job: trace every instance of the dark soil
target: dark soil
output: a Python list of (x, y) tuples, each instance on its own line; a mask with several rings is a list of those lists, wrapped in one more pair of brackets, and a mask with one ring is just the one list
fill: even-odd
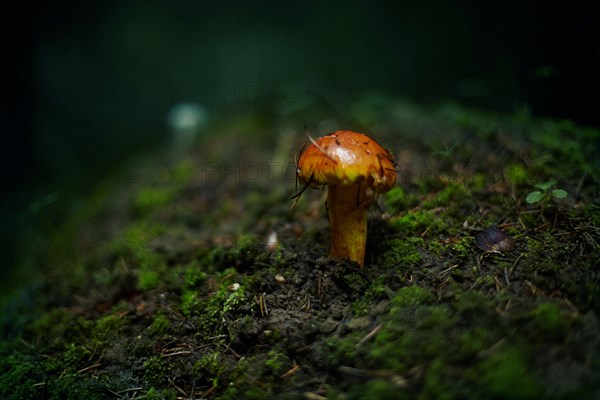
[[(370, 211), (367, 259), (364, 270), (349, 261), (328, 259), (329, 230), (322, 191), (306, 191), (293, 209), (291, 198), (295, 192), (293, 158), (304, 140), (303, 123), (323, 119), (323, 110), (305, 110), (290, 114), (255, 113), (230, 116), (218, 121), (185, 153), (168, 150), (132, 162), (133, 167), (100, 185), (86, 207), (48, 238), (28, 237), (30, 250), (19, 265), (26, 283), (3, 298), (0, 351), (0, 397), (17, 399), (110, 398), (118, 399), (265, 398), (420, 398), (425, 399), (600, 398), (600, 328), (598, 318), (600, 303), (600, 205), (598, 201), (598, 131), (566, 122), (535, 119), (523, 112), (505, 116), (485, 114), (449, 105), (428, 111), (399, 100), (366, 98), (351, 106), (353, 116), (372, 129), (378, 141), (396, 153), (399, 177), (397, 186), (379, 199)], [(527, 195), (540, 190), (540, 200), (528, 203)]]

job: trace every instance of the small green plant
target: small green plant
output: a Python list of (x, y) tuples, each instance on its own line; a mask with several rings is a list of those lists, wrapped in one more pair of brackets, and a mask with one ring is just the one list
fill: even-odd
[(530, 204), (534, 204), (540, 202), (545, 203), (551, 200), (552, 198), (557, 199), (561, 199), (566, 198), (568, 194), (565, 190), (561, 189), (551, 189), (556, 185), (557, 181), (548, 181), (548, 182), (535, 184), (535, 187), (541, 190), (536, 190), (529, 193), (526, 198), (526, 202)]
[(444, 145), (444, 149), (436, 151), (433, 151), (432, 154), (433, 156), (437, 156), (443, 159), (449, 159), (452, 155), (453, 150), (455, 149), (458, 144), (457, 140), (454, 140), (454, 143), (450, 146)]

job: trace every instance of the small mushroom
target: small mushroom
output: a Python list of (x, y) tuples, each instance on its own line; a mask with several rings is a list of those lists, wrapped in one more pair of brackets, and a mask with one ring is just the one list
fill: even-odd
[(355, 261), (363, 268), (364, 264), (367, 231), (366, 210), (377, 194), (389, 191), (396, 182), (396, 173), (392, 156), (373, 139), (367, 135), (350, 131), (337, 131), (316, 140), (311, 139), (311, 143), (301, 154), (297, 162), (297, 178), (304, 185), (304, 189), (295, 196), (299, 196), (307, 187), (318, 188), (328, 185), (327, 207), (332, 231), (330, 257), (343, 258)]

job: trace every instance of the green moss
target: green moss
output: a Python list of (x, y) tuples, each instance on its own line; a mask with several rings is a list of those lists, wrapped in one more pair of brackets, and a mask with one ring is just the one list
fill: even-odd
[(144, 400), (176, 400), (177, 396), (176, 392), (170, 389), (158, 390), (154, 388), (150, 388), (147, 392), (145, 397)]
[[(254, 310), (256, 306), (255, 302), (246, 292), (247, 285), (244, 279), (228, 269), (215, 279), (221, 283), (217, 291), (207, 296), (203, 297), (195, 290), (187, 290), (182, 294), (181, 303), (181, 307), (183, 314), (187, 317), (197, 316), (197, 334), (201, 337), (212, 337), (225, 334), (227, 326), (224, 322), (226, 318), (230, 320), (235, 320), (243, 317)], [(231, 286), (234, 283), (239, 285), (237, 289)]]
[(418, 362), (427, 359), (432, 348), (432, 345), (439, 344), (439, 340), (432, 341), (432, 332), (419, 330), (415, 327), (413, 318), (405, 315), (397, 317), (393, 326), (381, 330), (376, 337), (374, 342), (369, 345), (368, 360), (370, 367), (375, 368), (383, 368), (398, 372), (406, 371), (413, 365)]
[(527, 247), (528, 251), (535, 252), (543, 251), (545, 248), (544, 242), (536, 238), (528, 237), (525, 238), (527, 245)]
[(446, 247), (446, 245), (439, 240), (432, 239), (427, 242), (427, 250), (436, 255), (441, 255), (442, 253)]
[(158, 252), (149, 245), (149, 242), (165, 233), (164, 227), (146, 222), (137, 222), (131, 224), (126, 230), (113, 241), (113, 251), (118, 263), (124, 263), (125, 267), (118, 265), (112, 268), (116, 271), (124, 269), (131, 272), (136, 275), (137, 279), (136, 287), (141, 291), (146, 291), (154, 289), (169, 283), (170, 279), (168, 279), (170, 270), (166, 264), (166, 256), (162, 253)]
[(46, 378), (40, 368), (32, 362), (17, 356), (5, 356), (3, 353), (0, 359), (0, 397), (5, 398), (26, 399), (36, 400), (42, 398), (43, 388), (35, 385), (45, 381)]
[(197, 168), (194, 162), (190, 159), (185, 159), (173, 167), (171, 171), (171, 178), (172, 176), (174, 186), (180, 187), (188, 183), (190, 179), (193, 175)]
[(530, 314), (536, 327), (544, 334), (554, 336), (562, 333), (567, 326), (567, 320), (562, 315), (559, 306), (553, 303), (545, 303), (540, 305), (535, 309)]
[(175, 196), (176, 192), (171, 186), (167, 187), (161, 187), (157, 188), (151, 187), (142, 189), (137, 195), (134, 201), (134, 209), (141, 215), (145, 215), (158, 209), (172, 202)]
[(467, 325), (466, 329), (461, 330), (456, 340), (456, 344), (460, 350), (460, 354), (457, 354), (455, 358), (468, 359), (476, 356), (482, 351), (492, 346), (495, 339), (494, 335), (487, 328), (479, 326), (471, 327)]
[(380, 277), (373, 281), (369, 287), (368, 287), (363, 296), (352, 304), (352, 308), (356, 316), (366, 314), (369, 309), (369, 306), (379, 299), (386, 298), (387, 296), (387, 290), (386, 281), (384, 277)]
[(486, 174), (480, 173), (475, 173), (472, 177), (470, 184), (471, 190), (474, 192), (479, 192), (485, 190), (488, 184), (488, 178)]
[(144, 251), (148, 242), (160, 236), (165, 233), (165, 227), (160, 225), (151, 223), (147, 221), (141, 221), (130, 224), (121, 234), (116, 237), (113, 243), (113, 250), (116, 255), (128, 255), (132, 254), (134, 255), (139, 251)]
[(519, 164), (508, 164), (504, 169), (504, 175), (507, 180), (510, 184), (516, 185), (520, 185), (526, 183), (530, 179), (526, 169), (523, 165)]
[[(273, 185), (273, 190), (230, 180), (226, 188), (199, 179), (185, 189), (196, 167), (189, 159), (171, 168), (145, 169), (135, 185), (122, 188), (117, 197), (107, 192), (83, 225), (77, 221), (53, 243), (52, 254), (38, 251), (27, 272), (42, 266), (42, 287), (19, 312), (1, 313), (3, 331), (0, 343), (0, 398), (88, 398), (144, 395), (144, 389), (133, 392), (125, 389), (144, 387), (148, 398), (177, 398), (176, 384), (191, 396), (191, 385), (196, 381), (196, 394), (213, 385), (211, 396), (231, 399), (288, 398), (323, 393), (332, 398), (498, 399), (555, 395), (581, 390), (583, 397), (593, 397), (598, 368), (592, 343), (598, 326), (593, 311), (600, 307), (600, 287), (598, 283), (600, 207), (588, 202), (596, 196), (597, 147), (590, 132), (565, 122), (536, 122), (526, 111), (505, 118), (454, 107), (435, 113), (406, 113), (406, 105), (387, 106), (388, 98), (366, 103), (368, 120), (380, 122), (382, 141), (396, 146), (390, 126), (401, 126), (415, 146), (408, 149), (415, 161), (428, 156), (435, 165), (384, 195), (390, 219), (389, 226), (373, 225), (389, 236), (376, 242), (376, 265), (361, 271), (325, 270), (308, 257), (311, 238), (295, 234), (312, 223), (311, 201), (302, 200), (291, 214), (287, 208), (290, 185)], [(483, 254), (476, 250), (471, 235), (475, 230), (499, 223), (527, 249), (525, 253)], [(552, 177), (577, 196), (545, 208), (524, 205), (525, 183), (544, 182)], [(222, 135), (232, 127), (223, 119), (221, 130), (213, 134), (208, 156), (200, 147), (193, 154), (203, 161), (221, 162), (223, 149), (229, 160), (236, 158), (239, 146)], [(99, 310), (116, 287), (137, 290), (166, 289), (124, 299), (110, 312)], [(247, 119), (232, 118), (236, 131), (264, 132), (259, 141), (266, 151), (270, 127)], [(515, 131), (523, 145), (527, 167), (497, 138), (500, 127), (508, 139)], [(253, 235), (263, 237), (274, 228), (280, 235), (281, 247), (269, 255)], [(515, 190), (521, 205), (489, 186), (503, 176)], [(195, 348), (194, 355), (159, 356), (166, 347), (185, 343)], [(562, 391), (541, 393), (540, 386), (559, 375), (570, 384)], [(101, 251), (71, 256), (80, 238), (89, 238)], [(304, 295), (314, 293), (319, 282), (334, 290), (303, 308)], [(383, 376), (360, 378), (343, 374), (341, 364)], [(264, 293), (269, 297), (269, 319), (257, 311), (256, 298)], [(195, 246), (206, 238), (220, 244), (237, 235), (240, 239), (231, 246)], [(479, 169), (473, 176), (462, 162), (472, 157), (475, 150)], [(162, 311), (136, 313), (140, 304), (154, 304)], [(92, 294), (82, 303), (70, 296), (88, 290)], [(301, 366), (297, 373), (282, 377), (295, 360)], [(576, 318), (561, 305), (570, 301), (579, 312)], [(443, 134), (420, 138), (424, 129)], [(279, 285), (273, 278), (279, 272), (287, 281)], [(111, 230), (134, 219), (121, 233)], [(133, 196), (130, 208), (118, 206)], [(252, 146), (252, 158), (264, 149)], [(203, 196), (200, 203), (191, 204), (195, 195)], [(433, 154), (422, 154), (425, 149), (442, 150)], [(502, 274), (510, 269), (509, 285)], [(328, 303), (337, 290), (345, 292)], [(551, 375), (543, 367), (551, 361)], [(198, 205), (211, 212), (198, 213)], [(308, 236), (323, 238), (319, 232)]]
[(377, 256), (377, 261), (379, 265), (392, 267), (397, 265), (408, 266), (416, 266), (421, 260), (420, 248), (424, 246), (424, 242), (423, 239), (416, 237), (409, 237), (405, 239), (392, 239), (385, 242), (386, 250)]
[(279, 376), (283, 374), (291, 368), (292, 362), (286, 354), (280, 350), (276, 349), (271, 349), (268, 353), (268, 358), (265, 363), (266, 365), (273, 375)]
[(363, 385), (357, 385), (350, 389), (347, 395), (348, 400), (372, 399), (375, 400), (383, 400), (394, 399), (399, 400), (411, 398), (408, 392), (405, 392), (390, 380), (380, 379), (374, 379)]
[(260, 372), (260, 368), (258, 365), (264, 363), (256, 356), (244, 356), (237, 361), (231, 369), (227, 379), (231, 383), (219, 398), (224, 399), (236, 400), (241, 398), (264, 399), (269, 398), (269, 392), (265, 390), (264, 384), (257, 384), (258, 375)]
[(143, 374), (145, 382), (149, 386), (159, 385), (162, 386), (167, 386), (169, 378), (172, 374), (175, 366), (166, 358), (158, 356), (154, 356), (147, 359), (143, 364)]
[(450, 331), (444, 332), (447, 329), (453, 326), (456, 321), (450, 309), (445, 305), (431, 305), (426, 307), (422, 307), (415, 309), (414, 316), (416, 320), (416, 327), (425, 330), (437, 330), (442, 336)]
[(138, 277), (137, 288), (142, 291), (148, 291), (153, 289), (158, 288), (161, 281), (160, 276), (160, 271), (156, 270), (147, 267), (139, 271)]
[(419, 235), (426, 231), (431, 235), (435, 235), (447, 231), (447, 224), (433, 212), (429, 210), (422, 209), (417, 211), (408, 213), (399, 217), (393, 217), (390, 221), (390, 226), (399, 233), (408, 234), (414, 234)]
[(464, 291), (460, 290), (455, 293), (455, 301), (453, 302), (453, 306), (459, 314), (463, 316), (464, 319), (469, 319), (475, 316), (483, 316), (483, 310), (492, 310), (496, 307), (495, 303), (490, 301), (487, 294), (484, 292), (476, 290)]
[(209, 382), (214, 386), (218, 385), (220, 375), (225, 368), (220, 352), (216, 351), (212, 351), (205, 354), (194, 364), (192, 370), (195, 376), (202, 381)]
[(467, 260), (472, 253), (473, 243), (473, 237), (463, 237), (458, 239), (458, 241), (449, 245), (449, 248), (452, 254), (459, 260), (463, 261)]
[(67, 368), (71, 370), (76, 370), (80, 369), (87, 360), (92, 356), (93, 352), (88, 348), (82, 345), (78, 345), (74, 343), (70, 343), (66, 346), (66, 350), (63, 354), (63, 361)]
[(56, 400), (65, 399), (103, 399), (105, 394), (105, 385), (101, 382), (86, 375), (75, 372), (74, 367), (81, 357), (77, 357), (71, 346), (64, 358), (66, 362), (58, 358), (49, 357), (31, 358), (13, 354), (7, 356), (0, 352), (0, 398), (15, 399), (39, 399), (43, 398)]
[(325, 339), (323, 345), (323, 351), (327, 356), (327, 364), (334, 368), (340, 365), (351, 365), (358, 354), (358, 349), (357, 345), (364, 334), (358, 333), (353, 333), (345, 337), (333, 336)]
[(201, 268), (197, 263), (193, 262), (190, 266), (186, 267), (183, 274), (184, 284), (185, 282), (186, 287), (190, 288), (194, 288), (206, 281), (207, 273), (201, 269)]
[[(391, 300), (392, 306), (385, 318), (386, 322), (372, 344), (369, 345), (369, 365), (375, 368), (388, 368), (395, 371), (402, 371), (410, 368), (416, 364), (434, 360), (438, 358), (447, 359), (453, 359), (457, 362), (463, 362), (475, 353), (490, 346), (489, 335), (485, 335), (485, 327), (480, 331), (475, 332), (459, 314), (447, 304), (437, 304), (437, 300), (430, 290), (415, 285), (398, 290), (397, 294)], [(468, 353), (463, 352), (462, 346), (470, 343), (466, 343), (470, 336), (479, 340)]]
[(368, 284), (368, 282), (363, 274), (358, 273), (349, 271), (350, 272), (344, 274), (341, 278), (344, 284), (352, 290), (357, 291), (362, 291)]
[(377, 335), (374, 341), (369, 347), (370, 364), (378, 368), (387, 368), (399, 372), (410, 368), (423, 360), (435, 358), (444, 352), (448, 344), (448, 338), (456, 321), (447, 305), (435, 305), (435, 298), (430, 290), (416, 286), (401, 288), (392, 299), (392, 306), (386, 318), (387, 322)]
[(540, 157), (536, 160), (545, 161), (535, 166), (542, 169), (547, 176), (555, 176), (559, 177), (564, 176), (567, 172), (576, 170), (593, 174), (599, 167), (597, 158), (594, 153), (597, 149), (597, 146), (589, 145), (596, 138), (598, 133), (595, 129), (580, 127), (576, 126), (573, 122), (566, 120), (560, 120), (554, 121), (547, 120), (539, 122), (538, 128), (532, 132), (532, 139), (536, 144), (535, 148), (539, 156), (544, 154), (549, 157)]
[(238, 289), (230, 293), (226, 293), (223, 291), (222, 299), (224, 299), (221, 311), (223, 314), (235, 311), (242, 305), (247, 304), (249, 301), (245, 291), (245, 286), (240, 286)]
[(158, 312), (154, 317), (153, 321), (150, 327), (151, 332), (156, 335), (161, 335), (165, 334), (171, 325), (171, 321), (161, 312)]
[(438, 207), (446, 207), (450, 206), (463, 207), (469, 207), (473, 205), (472, 195), (467, 187), (461, 183), (453, 182), (450, 183), (432, 197), (422, 202), (422, 207), (426, 209), (432, 209)]
[(127, 321), (124, 317), (117, 314), (110, 314), (101, 318), (96, 321), (95, 326), (93, 333), (93, 337), (100, 342), (109, 342), (111, 341), (122, 332), (127, 325)]
[[(440, 240), (432, 239), (427, 242), (427, 249), (431, 255), (438, 257), (442, 260), (447, 267), (457, 264), (461, 265), (469, 263), (474, 252), (474, 238), (469, 236), (454, 238), (453, 236), (449, 244)], [(452, 271), (452, 275), (462, 276), (463, 272), (461, 269), (457, 268)]]
[(541, 388), (529, 371), (529, 367), (518, 350), (514, 349), (505, 349), (496, 352), (479, 365), (480, 375), (479, 382), (488, 394), (495, 398), (508, 399), (532, 399), (539, 398), (542, 392)]
[(259, 400), (263, 400), (271, 398), (273, 396), (263, 388), (259, 387), (252, 387), (244, 389), (240, 389), (236, 387), (229, 387), (220, 398), (225, 400), (227, 399), (234, 400), (238, 399)]
[[(435, 298), (430, 290), (416, 285), (400, 288), (394, 296), (391, 301), (393, 306), (398, 308), (413, 307), (423, 304), (432, 304), (435, 300)], [(391, 312), (393, 313), (396, 311), (392, 310)]]
[(240, 270), (251, 267), (254, 262), (258, 260), (264, 260), (268, 259), (268, 255), (259, 241), (252, 235), (241, 235), (234, 246), (217, 246), (212, 248), (206, 253), (202, 255), (202, 262), (205, 269), (219, 271), (234, 268)]
[(189, 317), (193, 314), (198, 307), (200, 303), (200, 299), (198, 297), (198, 293), (194, 290), (187, 290), (183, 292), (181, 298), (180, 307), (182, 311), (184, 316)]
[(68, 399), (76, 400), (77, 399), (101, 400), (106, 398), (105, 385), (101, 382), (86, 375), (75, 373), (71, 374), (64, 374), (57, 379), (49, 382), (46, 389), (48, 393), (48, 398), (57, 400)]
[(415, 196), (407, 194), (405, 190), (400, 186), (394, 186), (391, 190), (384, 194), (385, 204), (391, 208), (391, 213), (396, 214), (402, 211), (410, 208), (415, 206), (419, 202)]
[(442, 359), (436, 359), (428, 366), (423, 379), (423, 388), (418, 397), (419, 400), (433, 399), (438, 400), (449, 400), (467, 398), (481, 398), (478, 396), (474, 396), (472, 390), (465, 390), (461, 385), (461, 381), (453, 372), (451, 367), (447, 366)]

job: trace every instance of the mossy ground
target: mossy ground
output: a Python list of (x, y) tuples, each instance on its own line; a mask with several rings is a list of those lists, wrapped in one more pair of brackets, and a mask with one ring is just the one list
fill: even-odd
[[(17, 399), (248, 398), (432, 399), (595, 398), (600, 397), (600, 326), (597, 313), (600, 308), (600, 205), (598, 201), (598, 131), (564, 122), (534, 119), (525, 112), (507, 116), (492, 115), (448, 105), (427, 111), (394, 99), (381, 99), (375, 104), (371, 98), (353, 104), (352, 113), (375, 133), (379, 141), (397, 154), (399, 182), (370, 212), (366, 269), (347, 262), (327, 259), (328, 227), (321, 191), (307, 191), (293, 209), (289, 208), (294, 190), (293, 152), (301, 147), (303, 133), (282, 133), (320, 116), (316, 111), (282, 114), (258, 113), (220, 120), (187, 154), (162, 154), (138, 163), (123, 184), (101, 187), (91, 205), (19, 264), (31, 282), (3, 299), (0, 350), (0, 397)], [(513, 251), (485, 252), (476, 247), (477, 233), (496, 225), (516, 241)], [(529, 205), (525, 199), (537, 183), (555, 180), (570, 196)]]

